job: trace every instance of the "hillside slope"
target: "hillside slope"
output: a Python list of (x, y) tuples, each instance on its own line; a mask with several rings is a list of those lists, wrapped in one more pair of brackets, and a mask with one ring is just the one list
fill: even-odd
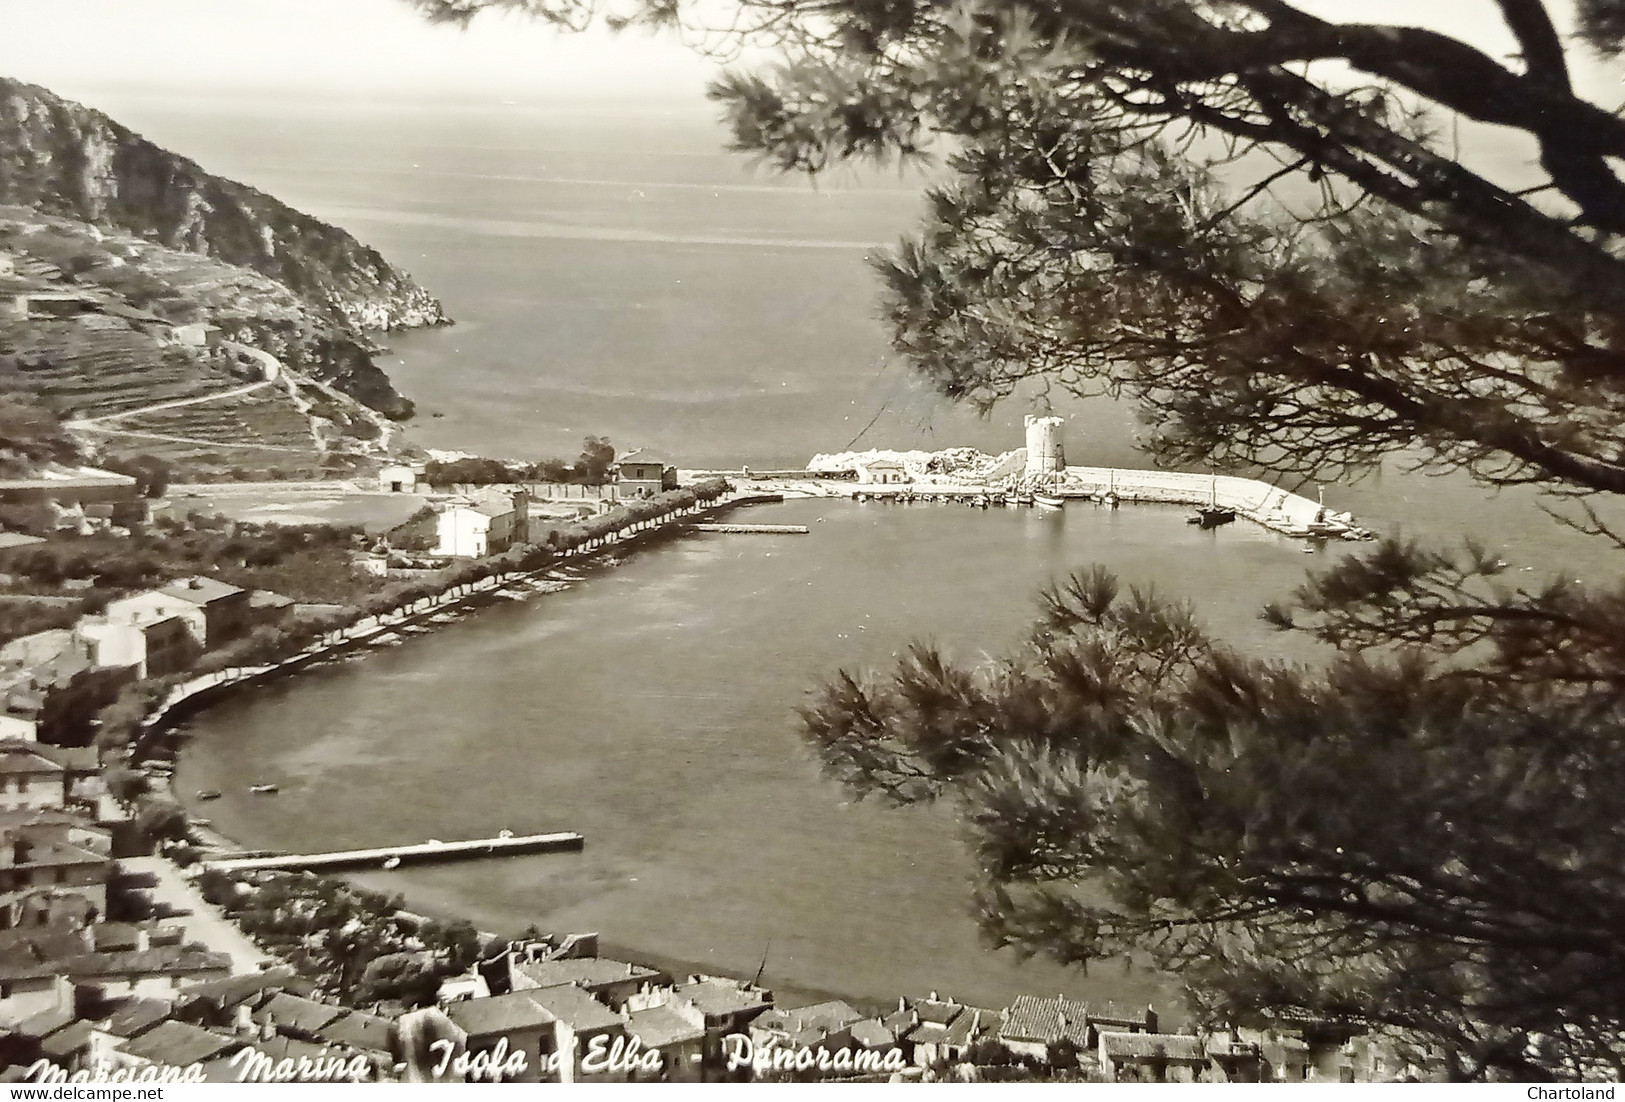
[[(360, 394), (385, 413), (410, 409), (343, 323), (269, 277), (210, 258), (18, 207), (0, 207), (0, 461), (52, 457), (59, 439), (47, 423), (51, 413), (104, 455), (156, 454), (196, 477), (235, 471), (309, 476), (354, 466), (387, 450), (393, 426), (348, 396)], [(53, 302), (48, 313), (17, 310), (17, 298)]]
[(202, 254), (273, 277), (317, 308), (333, 310), (354, 331), (435, 325), (446, 321), (439, 302), (371, 248), (341, 230), (302, 213), (253, 188), (212, 175), (191, 160), (157, 146), (98, 111), (67, 101), (40, 87), (0, 77), (0, 202), (124, 231), (177, 250)]

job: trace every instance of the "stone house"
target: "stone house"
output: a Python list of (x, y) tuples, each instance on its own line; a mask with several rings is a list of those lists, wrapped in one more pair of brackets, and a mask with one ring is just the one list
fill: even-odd
[(0, 928), (8, 929), (90, 923), (107, 914), (107, 887), (116, 867), (106, 848), (96, 849), (80, 843), (58, 824), (19, 822), (15, 813), (4, 816), (9, 822), (0, 832)]
[(897, 1010), (883, 1019), (883, 1023), (890, 1029), (915, 1064), (921, 1067), (960, 1060), (976, 1042), (996, 1034), (1002, 1019), (1000, 1011), (974, 1007), (938, 997), (935, 991), (924, 999), (899, 998)]
[(617, 496), (622, 500), (653, 497), (664, 491), (677, 488), (676, 468), (663, 456), (646, 449), (640, 448), (619, 457), (611, 467), (617, 489)]
[(418, 473), (411, 467), (403, 464), (392, 464), (381, 467), (378, 477), (380, 490), (387, 493), (416, 493)]
[(509, 954), (509, 989), (518, 991), (574, 984), (617, 1011), (626, 1006), (629, 999), (645, 988), (669, 985), (672, 979), (658, 970), (626, 962), (596, 957), (568, 957), (545, 960), (527, 960), (519, 954)]
[(654, 1051), (661, 1055), (661, 1069), (659, 1078), (669, 1081), (696, 1081), (702, 1078), (706, 1036), (704, 1017), (689, 1003), (668, 1003), (628, 1012), (625, 1027), (626, 1035), (638, 1042), (643, 1052)]
[(186, 669), (198, 656), (200, 648), (186, 619), (180, 616), (154, 613), (148, 618), (117, 622), (105, 616), (82, 618), (74, 628), (74, 641), (79, 653), (97, 667), (134, 667), (139, 678), (160, 676)]
[(861, 484), (903, 484), (911, 481), (907, 471), (903, 464), (894, 460), (879, 458), (862, 463), (857, 466), (857, 481)]
[(1051, 1046), (1065, 1042), (1081, 1052), (1090, 1048), (1090, 1038), (1087, 1004), (1059, 995), (1053, 998), (1020, 995), (1003, 1013), (998, 1029), (999, 1041), (1014, 1054), (1041, 1060), (1048, 1060)]
[(490, 501), (448, 505), (437, 516), (438, 544), (433, 553), (453, 557), (482, 557), (501, 553), (513, 546), (527, 542), (529, 537), (529, 500), (525, 493), (519, 491), (503, 502)]
[(249, 591), (212, 578), (194, 575), (162, 587), (111, 602), (104, 611), (105, 619), (112, 622), (141, 624), (173, 616), (184, 620), (197, 645), (205, 650), (220, 646), (245, 634), (253, 625), (254, 615)]
[(671, 1005), (687, 1005), (700, 1017), (705, 1029), (705, 1055), (711, 1059), (717, 1058), (722, 1052), (722, 1038), (730, 1034), (747, 1032), (750, 1023), (773, 1007), (773, 996), (771, 992), (745, 982), (724, 977), (690, 976), (686, 982), (675, 985), (671, 991)]
[(1202, 1038), (1185, 1034), (1136, 1033), (1103, 1031), (1098, 1034), (1097, 1054), (1101, 1070), (1109, 1080), (1194, 1082), (1207, 1070), (1209, 1063), (1207, 1047)]

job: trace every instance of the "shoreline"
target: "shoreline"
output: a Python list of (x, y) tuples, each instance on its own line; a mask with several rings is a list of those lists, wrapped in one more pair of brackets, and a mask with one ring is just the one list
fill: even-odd
[[(447, 623), (459, 621), (505, 599), (503, 591), (521, 583), (532, 584), (554, 571), (580, 564), (612, 569), (622, 560), (602, 561), (616, 551), (645, 549), (676, 533), (685, 522), (692, 523), (696, 514), (681, 517), (511, 578), (389, 622), (377, 624), (365, 634), (313, 654), (301, 654), (273, 667), (258, 668), (250, 676), (217, 682), (190, 696), (167, 704), (151, 730), (168, 750), (171, 767), (179, 764), (186, 740), (176, 736), (173, 723), (210, 706), (228, 693), (208, 690), (248, 686), (273, 676), (294, 676), (301, 670), (365, 652), (378, 645), (379, 640), (409, 626), (421, 626), (424, 635)], [(198, 842), (200, 868), (208, 857), (262, 852), (212, 825), (195, 827), (194, 821), (207, 818), (198, 799), (181, 796), (173, 769), (166, 777), (147, 774), (149, 790), (173, 803), (187, 815), (189, 832)], [(665, 971), (676, 979), (692, 974), (717, 975), (747, 981), (754, 976), (602, 940), (600, 954)], [(772, 983), (770, 958), (762, 983), (775, 994), (775, 1005), (794, 1006), (839, 999), (866, 1011), (880, 1012), (890, 1005), (869, 997), (790, 982)], [(436, 901), (416, 901), (407, 895), (402, 917), (459, 920), (469, 917), (453, 906)], [(778, 495), (755, 493), (706, 509), (702, 513), (723, 513), (742, 506), (764, 503)], [(358, 878), (377, 875), (382, 869), (324, 875), (359, 888)], [(504, 939), (518, 936), (520, 929), (481, 931), (482, 936)], [(528, 602), (559, 590), (532, 588), (518, 599)], [(175, 709), (200, 696), (205, 698), (178, 717)], [(453, 612), (455, 620), (436, 623), (431, 618)]]

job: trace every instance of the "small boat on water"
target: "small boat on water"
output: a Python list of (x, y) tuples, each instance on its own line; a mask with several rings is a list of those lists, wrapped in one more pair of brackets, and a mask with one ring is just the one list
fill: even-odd
[(261, 783), (248, 786), (248, 792), (255, 794), (275, 794), (279, 792), (279, 785), (272, 783)]
[(1018, 504), (1025, 506), (1029, 506), (1034, 505), (1035, 495), (1031, 492), (1023, 490), (1017, 493)]
[(1038, 506), (1055, 510), (1062, 509), (1065, 503), (1064, 499), (1057, 494), (1035, 491), (1032, 496), (1033, 503)]
[(1114, 491), (1109, 491), (1100, 498), (1101, 503), (1113, 508), (1117, 507), (1120, 503), (1120, 499)]
[(1209, 529), (1233, 522), (1237, 515), (1236, 509), (1217, 506), (1217, 478), (1215, 474), (1210, 480), (1210, 501), (1207, 507), (1198, 507), (1197, 511), (1188, 519), (1188, 523), (1199, 525), (1202, 529)]
[(399, 867), (402, 862), (400, 856), (391, 856), (382, 862), (382, 869), (391, 870)]
[(205, 789), (207, 790), (198, 790), (195, 795), (195, 798), (200, 801), (206, 801), (218, 799), (223, 795), (219, 790)]
[(1003, 496), (1003, 504), (1007, 506), (1018, 506), (1022, 504), (1019, 495), (1014, 491), (1008, 491)]

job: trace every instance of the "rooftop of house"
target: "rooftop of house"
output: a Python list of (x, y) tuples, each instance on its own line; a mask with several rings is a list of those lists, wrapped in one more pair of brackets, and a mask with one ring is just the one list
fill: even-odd
[(563, 984), (554, 986), (527, 990), (524, 994), (546, 1011), (578, 1032), (587, 1032), (617, 1027), (623, 1023), (620, 1016), (591, 996), (586, 990), (572, 984)]
[(28, 546), (46, 542), (43, 537), (35, 536), (24, 533), (6, 531), (0, 533), (0, 550), (22, 546)]
[(67, 772), (99, 772), (101, 765), (99, 752), (94, 746), (80, 747), (62, 747), (38, 742), (35, 752), (47, 758)]
[(1198, 1063), (1206, 1063), (1206, 1049), (1202, 1039), (1194, 1035), (1104, 1031), (1099, 1034), (1100, 1052), (1104, 1057), (1119, 1061), (1128, 1060), (1153, 1062), (1165, 1060)]
[(1098, 1026), (1105, 1024), (1124, 1024), (1144, 1027), (1148, 1025), (1154, 1014), (1153, 1008), (1148, 1005), (1139, 1005), (1108, 1000), (1092, 1001), (1087, 1004), (1089, 1020)]
[(531, 997), (538, 993), (534, 989), (512, 993), (452, 1002), (444, 1010), (454, 1024), (471, 1037), (481, 1037), (521, 1030), (546, 1028), (556, 1022), (558, 1017)]
[(138, 923), (112, 922), (98, 923), (90, 927), (95, 949), (101, 952), (131, 950), (147, 945), (180, 944), (184, 938), (184, 929), (179, 926), (166, 926), (154, 921)]
[(672, 461), (666, 456), (647, 448), (637, 448), (632, 451), (617, 457), (611, 466), (617, 468), (626, 465), (658, 465), (662, 467), (672, 466)]
[(59, 774), (64, 770), (60, 764), (40, 752), (39, 744), (17, 739), (0, 740), (0, 775), (24, 775)]
[(827, 1002), (791, 1009), (779, 1008), (772, 1009), (755, 1019), (753, 1027), (794, 1034), (810, 1031), (834, 1032), (863, 1019), (865, 1015), (843, 1001), (834, 1000)]
[(41, 1054), (60, 1064), (66, 1063), (67, 1059), (90, 1043), (96, 1027), (92, 1021), (79, 1020), (70, 1023), (43, 1038), (40, 1042)]
[(894, 1044), (897, 1038), (894, 1032), (878, 1019), (868, 1018), (851, 1024), (850, 1032), (855, 1042), (867, 1048), (880, 1048)]
[(20, 1037), (39, 1040), (65, 1027), (75, 1020), (76, 1016), (70, 1005), (56, 1005), (42, 1010), (10, 1027), (12, 1032)]
[(1003, 1014), (999, 1034), (1004, 1039), (1053, 1043), (1066, 1039), (1080, 1046), (1087, 1042), (1087, 1004), (1062, 997), (1041, 997), (1024, 995), (1017, 998)]
[(676, 985), (674, 990), (677, 995), (694, 1003), (697, 1008), (708, 1017), (718, 1017), (771, 1005), (772, 999), (770, 992), (731, 979), (714, 977)]
[(18, 637), (0, 647), (0, 661), (24, 669), (50, 660), (72, 646), (74, 633), (72, 629), (57, 628)]
[(174, 1011), (172, 1005), (165, 1000), (149, 998), (132, 998), (114, 1010), (107, 1020), (105, 1031), (119, 1037), (134, 1038), (168, 1019)]
[(178, 1021), (170, 1020), (161, 1023), (138, 1036), (124, 1041), (120, 1047), (126, 1055), (161, 1065), (179, 1067), (212, 1059), (244, 1044), (240, 1039), (215, 1033), (197, 1026)]
[(896, 469), (900, 470), (905, 469), (904, 464), (895, 460), (882, 458), (862, 462), (860, 466), (867, 469)]
[(582, 957), (518, 963), (515, 968), (539, 987), (550, 987), (571, 982), (589, 990), (622, 983), (660, 983), (665, 977), (657, 970), (626, 962), (597, 957)]
[(266, 609), (271, 608), (278, 609), (290, 607), (296, 603), (292, 598), (267, 590), (256, 589), (251, 591), (249, 601), (251, 607), (258, 609)]
[(27, 828), (41, 832), (41, 837), (66, 836), (65, 831), (80, 831), (92, 836), (111, 839), (110, 831), (91, 823), (81, 814), (57, 808), (21, 808), (0, 811), (0, 831)]
[(637, 1039), (645, 1049), (654, 1049), (701, 1040), (706, 1036), (703, 1026), (694, 1025), (668, 1006), (658, 1006), (644, 1010), (634, 1011), (629, 1014), (626, 1025), (628, 1035)]
[(242, 588), (214, 579), (202, 576), (192, 576), (159, 588), (157, 592), (204, 606), (236, 596), (245, 592)]
[(0, 866), (11, 868), (65, 868), (77, 866), (112, 866), (111, 857), (68, 842), (26, 837), (28, 828), (15, 828), (2, 835), (5, 844), (0, 844)]
[(343, 1008), (284, 992), (279, 991), (252, 1013), (253, 1020), (262, 1025), (273, 1023), (279, 1028), (288, 1029), (298, 1033), (314, 1033), (342, 1016), (345, 1012)]
[(292, 969), (280, 968), (262, 972), (203, 981), (189, 985), (178, 993), (177, 1002), (184, 1006), (201, 1002), (210, 1004), (220, 1010), (229, 1010), (242, 1003), (256, 1001), (268, 991), (292, 990), (296, 993), (309, 990), (310, 982), (296, 976)]
[(359, 1011), (352, 1011), (312, 1031), (320, 1041), (343, 1045), (360, 1052), (392, 1052), (396, 1025), (391, 1019)]
[(232, 959), (226, 954), (209, 951), (195, 945), (169, 945), (149, 948), (145, 950), (87, 954), (53, 963), (70, 977), (90, 979), (106, 976), (129, 976), (150, 974), (183, 976), (200, 972), (229, 971)]

